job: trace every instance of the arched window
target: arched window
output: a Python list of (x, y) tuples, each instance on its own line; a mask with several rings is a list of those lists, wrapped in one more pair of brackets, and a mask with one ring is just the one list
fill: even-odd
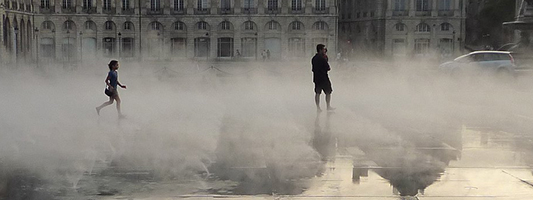
[(395, 26), (395, 31), (400, 32), (402, 32), (406, 30), (406, 25), (402, 23), (397, 23)]
[(266, 27), (267, 30), (280, 30), (281, 28), (280, 24), (278, 22), (274, 21), (269, 21), (271, 22), (267, 22)]
[(248, 21), (244, 22), (244, 30), (254, 30), (255, 23), (251, 21)]
[(316, 30), (320, 30), (322, 31), (327, 30), (329, 29), (327, 23), (323, 21), (317, 21), (319, 22), (315, 22), (313, 26), (314, 29)]
[(112, 30), (114, 29), (114, 23), (112, 21), (109, 21), (105, 22), (105, 30), (109, 30), (107, 31)]
[(440, 26), (441, 31), (449, 31), (453, 29), (451, 24), (449, 23), (442, 23)]
[(232, 26), (230, 22), (228, 21), (224, 21), (220, 23), (220, 30), (231, 30), (232, 28)]
[(209, 26), (207, 22), (203, 21), (201, 21), (197, 23), (197, 29), (200, 30), (209, 30)]
[(304, 27), (302, 22), (296, 21), (295, 21), (291, 23), (290, 28), (290, 29), (294, 31), (299, 30), (303, 30)]
[(134, 24), (132, 22), (128, 21), (124, 23), (123, 29), (126, 30), (134, 30)]
[(156, 21), (155, 21), (150, 24), (151, 30), (157, 31), (158, 30), (162, 30), (162, 24)]
[(54, 29), (54, 25), (52, 21), (44, 21), (42, 24), (42, 28), (40, 29), (46, 30), (50, 30)]
[(186, 26), (185, 23), (184, 23), (180, 21), (179, 21), (177, 22), (176, 22), (173, 24), (174, 30), (180, 31), (184, 31), (186, 30)]
[(414, 31), (419, 32), (428, 32), (432, 31), (429, 29), (431, 29), (429, 25), (425, 23), (421, 23), (416, 26), (416, 30)]
[(97, 28), (95, 22), (91, 21), (86, 21), (85, 24), (85, 30), (97, 31), (96, 30)]
[(75, 25), (73, 21), (69, 20), (68, 20), (64, 22), (63, 27), (64, 30), (70, 30), (74, 29)]

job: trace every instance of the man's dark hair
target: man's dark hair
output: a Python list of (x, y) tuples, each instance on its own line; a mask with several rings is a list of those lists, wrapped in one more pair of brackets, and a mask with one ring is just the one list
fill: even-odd
[(108, 66), (111, 71), (113, 67), (118, 64), (118, 61), (116, 60), (111, 60), (109, 64), (108, 65)]
[(318, 44), (316, 48), (317, 50), (317, 52), (319, 52), (326, 47), (325, 46), (324, 44)]

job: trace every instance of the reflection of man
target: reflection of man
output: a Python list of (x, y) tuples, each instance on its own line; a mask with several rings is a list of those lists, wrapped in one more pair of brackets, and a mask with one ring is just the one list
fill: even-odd
[(313, 82), (315, 83), (315, 101), (318, 112), (322, 111), (320, 107), (320, 95), (323, 90), (326, 96), (326, 100), (327, 110), (335, 110), (330, 105), (331, 95), (332, 91), (331, 83), (328, 76), (328, 72), (330, 69), (327, 58), (326, 51), (327, 51), (325, 45), (319, 43), (316, 48), (317, 48), (317, 53), (312, 59)]

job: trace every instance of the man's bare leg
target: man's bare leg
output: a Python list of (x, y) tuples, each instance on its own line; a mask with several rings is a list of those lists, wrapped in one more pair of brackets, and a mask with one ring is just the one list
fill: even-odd
[(335, 108), (331, 107), (330, 103), (331, 99), (331, 94), (326, 94), (326, 98), (327, 110), (335, 110)]
[(321, 112), (322, 110), (320, 108), (320, 95), (319, 93), (315, 93), (315, 101), (317, 109), (317, 112)]

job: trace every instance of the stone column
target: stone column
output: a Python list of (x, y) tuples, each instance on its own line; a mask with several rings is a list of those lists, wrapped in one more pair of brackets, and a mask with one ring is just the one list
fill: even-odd
[(417, 0), (407, 0), (408, 2), (407, 8), (409, 11), (409, 16), (415, 16), (416, 10), (415, 1)]

